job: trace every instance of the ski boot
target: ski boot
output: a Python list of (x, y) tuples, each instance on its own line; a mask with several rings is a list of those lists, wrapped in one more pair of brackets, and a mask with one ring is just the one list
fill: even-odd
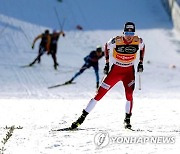
[(39, 58), (37, 60), (39, 65), (41, 63), (41, 59)]
[(34, 62), (33, 62), (29, 64), (30, 67), (34, 65), (36, 63)]
[(124, 125), (125, 129), (131, 129), (132, 125), (131, 127), (130, 121), (130, 118), (132, 114), (131, 113), (129, 114), (126, 113), (126, 115), (124, 121)]
[(65, 82), (65, 84), (71, 84), (73, 80), (73, 79), (70, 80)]
[(54, 69), (57, 70), (57, 66), (58, 65), (54, 64)]
[(54, 65), (54, 69), (57, 70), (57, 66), (59, 66), (59, 64), (57, 63), (55, 64)]
[(78, 119), (77, 121), (73, 122), (70, 128), (71, 128), (71, 130), (75, 129), (76, 128), (82, 124), (86, 117), (89, 113), (84, 110), (83, 110), (82, 114)]

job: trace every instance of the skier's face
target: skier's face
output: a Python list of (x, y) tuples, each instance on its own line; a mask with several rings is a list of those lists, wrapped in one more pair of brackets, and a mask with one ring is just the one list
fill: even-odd
[(127, 42), (131, 42), (134, 36), (134, 32), (124, 32), (124, 37)]
[(96, 51), (97, 56), (100, 57), (102, 54), (102, 52), (100, 52)]

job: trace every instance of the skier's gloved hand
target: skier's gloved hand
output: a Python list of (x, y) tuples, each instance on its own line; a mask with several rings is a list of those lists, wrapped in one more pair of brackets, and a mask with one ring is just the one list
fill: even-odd
[(109, 72), (109, 63), (106, 63), (105, 67), (104, 68), (104, 74), (106, 74), (106, 76)]
[(34, 45), (32, 45), (32, 49), (34, 49)]
[(65, 37), (65, 34), (61, 29), (60, 34), (62, 34), (63, 37)]
[(84, 56), (84, 61), (87, 62), (88, 62), (90, 58), (88, 57), (90, 56), (86, 56), (85, 58)]
[(137, 72), (143, 72), (144, 68), (143, 67), (143, 63), (141, 62), (139, 62), (137, 68)]

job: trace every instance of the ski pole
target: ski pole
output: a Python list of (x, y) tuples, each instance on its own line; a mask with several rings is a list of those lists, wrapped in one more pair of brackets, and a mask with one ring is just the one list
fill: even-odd
[(8, 26), (8, 25), (7, 23), (1, 31), (0, 30), (0, 35), (3, 33)]
[(60, 18), (57, 11), (56, 7), (54, 7), (54, 10), (59, 24), (61, 30), (63, 30), (64, 25), (65, 21), (65, 18), (64, 18), (62, 23), (60, 20)]
[(139, 90), (141, 90), (141, 73), (137, 73), (139, 74)]
[(24, 31), (21, 27), (20, 25), (19, 27), (20, 29), (24, 35), (31, 47), (31, 43), (30, 40)]
[(62, 31), (65, 23), (65, 19), (66, 19), (64, 16), (61, 26), (61, 29)]

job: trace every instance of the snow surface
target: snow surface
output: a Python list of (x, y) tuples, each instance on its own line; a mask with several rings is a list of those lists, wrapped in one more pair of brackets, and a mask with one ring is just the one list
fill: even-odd
[[(6, 150), (4, 154), (18, 154), (22, 153), (36, 154), (77, 153), (153, 153), (178, 153), (180, 150), (179, 146), (180, 140), (180, 124), (179, 120), (180, 84), (179, 78), (180, 74), (180, 35), (173, 28), (172, 24), (163, 8), (160, 0), (131, 0), (127, 1), (119, 0), (104, 1), (86, 0), (64, 0), (61, 5), (55, 1), (32, 0), (28, 2), (21, 0), (16, 2), (12, 0), (0, 0), (0, 21), (0, 101), (0, 141), (3, 141), (9, 129), (4, 128), (14, 126), (23, 128), (14, 130), (13, 134), (4, 146)], [(104, 45), (112, 36), (121, 35), (124, 21), (135, 21), (137, 28), (137, 34), (143, 38), (146, 45), (146, 50), (144, 66), (144, 71), (141, 76), (142, 80), (142, 90), (138, 91), (138, 75), (137, 73), (136, 88), (134, 94), (134, 104), (132, 120), (133, 129), (141, 129), (139, 132), (128, 131), (123, 128), (123, 123), (125, 107), (125, 98), (122, 83), (119, 83), (112, 89), (106, 95), (89, 115), (81, 127), (82, 130), (70, 132), (54, 132), (50, 129), (57, 129), (67, 127), (80, 116), (81, 112), (95, 93), (95, 77), (93, 69), (89, 69), (76, 79), (76, 84), (66, 86), (52, 89), (48, 89), (47, 87), (64, 82), (71, 78), (74, 74), (83, 65), (83, 57), (85, 56), (98, 45)], [(21, 66), (29, 63), (37, 56), (38, 42), (36, 43), (34, 51), (31, 48), (31, 44), (35, 36), (44, 31), (45, 28), (53, 29), (58, 27), (57, 19), (52, 9), (55, 6), (62, 11), (61, 20), (66, 15), (68, 16), (65, 23), (66, 37), (59, 40), (59, 45), (57, 57), (60, 64), (58, 72), (53, 69), (52, 57), (45, 55), (42, 58), (42, 63), (30, 68), (22, 68)], [(175, 143), (171, 144), (120, 144), (111, 142), (105, 147), (101, 148), (96, 146), (94, 142), (95, 135), (100, 132), (108, 132), (110, 136), (137, 136), (141, 137), (162, 136), (171, 136), (175, 137)], [(100, 61), (100, 77), (103, 78), (104, 59)], [(83, 25), (86, 31), (80, 31), (73, 29), (78, 24)], [(4, 144), (0, 142), (0, 150)], [(69, 12), (67, 6), (71, 7)], [(176, 68), (171, 67), (175, 64)]]

